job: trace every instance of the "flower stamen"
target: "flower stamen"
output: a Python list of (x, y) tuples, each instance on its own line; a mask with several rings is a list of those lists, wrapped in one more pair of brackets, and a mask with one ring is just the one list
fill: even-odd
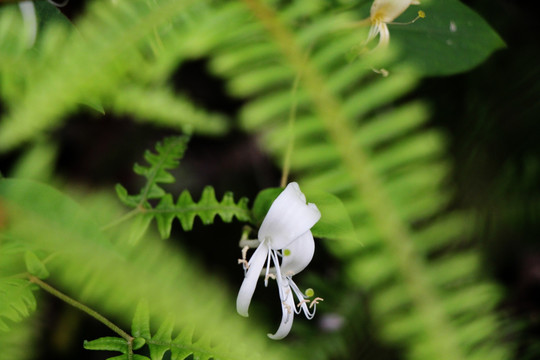
[(241, 251), (242, 257), (241, 259), (238, 259), (238, 264), (243, 264), (244, 271), (249, 269), (249, 263), (247, 260), (247, 252), (249, 249), (249, 245), (248, 247), (247, 245), (243, 247)]
[(324, 301), (324, 299), (320, 297), (316, 297), (316, 298), (312, 300), (309, 306), (311, 308), (312, 308), (317, 304), (322, 301)]
[(283, 306), (285, 307), (289, 315), (290, 314), (292, 313), (292, 309), (291, 309), (290, 305), (289, 305), (284, 301), (282, 301)]

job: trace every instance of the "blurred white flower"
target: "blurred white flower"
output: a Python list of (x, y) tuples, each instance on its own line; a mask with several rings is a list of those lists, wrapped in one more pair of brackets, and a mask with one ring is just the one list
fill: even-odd
[[(389, 43), (390, 35), (387, 25), (397, 18), (400, 15), (411, 5), (418, 5), (421, 3), (417, 0), (375, 0), (371, 7), (369, 21), (370, 19), (371, 26), (366, 43), (370, 41), (378, 35), (379, 35), (379, 42), (377, 46), (385, 46)], [(419, 17), (423, 17), (425, 16), (423, 12), (419, 12)]]
[[(289, 332), (293, 323), (294, 313), (302, 312), (310, 319), (314, 316), (316, 303), (322, 299), (316, 298), (310, 302), (309, 297), (313, 296), (313, 291), (309, 290), (304, 295), (291, 278), (304, 269), (312, 259), (314, 252), (314, 241), (310, 230), (320, 218), (321, 214), (315, 205), (310, 203), (306, 204), (306, 199), (296, 182), (288, 185), (272, 204), (259, 230), (258, 237), (258, 246), (249, 261), (241, 260), (244, 264), (245, 276), (237, 297), (237, 310), (240, 315), (248, 317), (248, 309), (259, 277), (263, 272), (265, 285), (267, 287), (269, 277), (277, 280), (282, 309), (282, 321), (276, 333), (267, 335), (273, 339), (283, 339)], [(295, 304), (294, 295), (300, 303)], [(266, 262), (266, 272), (262, 271)]]
[(37, 20), (34, 6), (33, 1), (23, 1), (18, 3), (20, 8), (26, 30), (27, 36), (27, 47), (29, 48), (34, 45), (37, 33)]
[[(37, 35), (38, 23), (34, 5), (33, 1), (23, 1), (19, 2), (19, 8), (20, 8), (27, 33), (27, 47), (30, 48), (34, 45)], [(48, 0), (48, 2), (58, 7), (62, 7), (66, 5), (70, 0), (65, 0), (62, 2), (56, 2), (52, 0)]]
[(380, 47), (385, 47), (390, 42), (390, 34), (387, 24), (395, 24), (404, 25), (413, 23), (420, 18), (424, 18), (426, 14), (422, 11), (418, 11), (418, 17), (407, 23), (394, 23), (393, 21), (398, 17), (411, 5), (418, 5), (420, 4), (419, 0), (375, 0), (371, 6), (370, 17), (351, 24), (346, 25), (347, 28), (353, 28), (371, 25), (367, 38), (364, 42), (360, 50), (361, 53), (367, 51), (367, 44), (379, 35), (379, 42), (373, 50)]

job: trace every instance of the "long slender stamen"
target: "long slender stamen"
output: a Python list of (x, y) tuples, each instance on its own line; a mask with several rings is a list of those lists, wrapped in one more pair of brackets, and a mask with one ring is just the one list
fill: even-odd
[(426, 13), (424, 11), (420, 10), (419, 12), (418, 10), (417, 16), (412, 20), (408, 22), (403, 23), (399, 22), (390, 22), (387, 24), (398, 25), (409, 25), (414, 23), (418, 20), (426, 17)]
[(316, 308), (316, 304), (320, 302), (320, 301), (324, 301), (324, 299), (319, 297), (315, 297), (317, 298), (313, 299), (309, 307), (312, 308), (314, 308), (314, 312)]
[(309, 309), (307, 303), (311, 301), (310, 300), (306, 300), (307, 296), (300, 291), (298, 287), (291, 278), (288, 278), (289, 285), (293, 290), (295, 294), (299, 301), (298, 308), (299, 309), (295, 309), (296, 314), (300, 314), (300, 312), (303, 312), (307, 319), (311, 320), (314, 316), (316, 311), (316, 309), (314, 306), (313, 311), (310, 311), (311, 305), (310, 305)]
[[(288, 283), (286, 283), (284, 287), (283, 283), (283, 279), (280, 266), (279, 261), (276, 250), (271, 250), (270, 252), (274, 263), (276, 274), (276, 279), (278, 283), (278, 287), (280, 298), (282, 301), (286, 301), (288, 297), (290, 294), (290, 288)], [(287, 291), (288, 292), (284, 293), (284, 289), (286, 287)]]
[(268, 253), (266, 262), (267, 264), (266, 269), (266, 273), (264, 281), (265, 287), (269, 286), (268, 285), (268, 280), (270, 272), (270, 266), (271, 258), (273, 258), (273, 254), (274, 250), (270, 249)]

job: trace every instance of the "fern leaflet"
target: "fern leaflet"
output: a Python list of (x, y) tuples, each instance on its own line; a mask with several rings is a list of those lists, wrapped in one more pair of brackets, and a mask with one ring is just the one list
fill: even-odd
[(160, 198), (166, 195), (166, 192), (161, 188), (159, 184), (171, 183), (175, 181), (174, 177), (167, 171), (178, 167), (180, 159), (183, 157), (189, 139), (186, 136), (170, 137), (163, 140), (163, 142), (158, 142), (156, 146), (157, 154), (147, 150), (144, 155), (145, 160), (151, 165), (147, 167), (137, 164), (134, 165), (134, 172), (147, 178), (145, 185), (137, 195), (128, 195), (127, 191), (122, 185), (118, 184), (116, 186), (117, 193), (123, 203), (132, 207), (141, 207), (146, 208), (150, 207), (148, 200), (153, 199)]
[[(174, 219), (178, 218), (183, 229), (187, 231), (192, 229), (195, 218), (198, 216), (205, 225), (213, 223), (215, 216), (219, 215), (224, 222), (231, 222), (235, 216), (240, 221), (251, 221), (252, 217), (247, 198), (241, 198), (238, 202), (234, 202), (234, 195), (230, 192), (225, 193), (221, 201), (217, 200), (214, 189), (208, 185), (203, 191), (199, 201), (195, 202), (188, 191), (183, 191), (175, 203), (171, 194), (167, 193), (160, 185), (174, 182), (174, 176), (168, 172), (178, 166), (186, 148), (188, 136), (166, 138), (163, 142), (156, 145), (157, 154), (147, 151), (144, 156), (150, 166), (134, 165), (134, 172), (147, 178), (147, 182), (138, 194), (129, 195), (127, 189), (118, 183), (116, 187), (117, 193), (122, 202), (129, 206), (136, 208), (140, 215), (141, 230), (136, 237), (145, 230), (154, 217), (157, 222), (157, 226), (162, 238), (169, 238)], [(160, 199), (158, 204), (154, 207), (148, 200)]]
[[(194, 358), (205, 360), (212, 358), (215, 353), (215, 346), (211, 345), (209, 339), (203, 337), (194, 342), (193, 339), (193, 330), (189, 328), (184, 329), (173, 339), (174, 323), (171, 319), (165, 320), (154, 335), (151, 334), (148, 304), (143, 301), (138, 306), (132, 321), (132, 337), (127, 339), (116, 337), (104, 337), (89, 341), (84, 342), (85, 349), (90, 350), (96, 350), (117, 351), (124, 354), (111, 358), (116, 360), (127, 359), (144, 360), (142, 359), (162, 360), (166, 352), (170, 351), (172, 360), (182, 360), (193, 354)], [(133, 350), (137, 350), (143, 347), (144, 345), (148, 345), (150, 358), (133, 353)], [(227, 349), (221, 346), (220, 353), (227, 353)]]
[(35, 286), (28, 281), (23, 279), (13, 278), (0, 278), (0, 330), (5, 331), (11, 330), (5, 320), (9, 320), (13, 322), (18, 322), (29, 316), (31, 312), (35, 311), (36, 307), (36, 300), (33, 293)]

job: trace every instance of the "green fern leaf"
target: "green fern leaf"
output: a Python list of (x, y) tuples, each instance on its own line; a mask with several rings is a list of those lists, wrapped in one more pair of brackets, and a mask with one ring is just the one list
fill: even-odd
[(132, 335), (137, 338), (140, 337), (146, 338), (150, 338), (151, 335), (150, 330), (148, 301), (141, 301), (138, 305), (136, 309), (135, 314), (132, 321)]
[(84, 341), (83, 345), (85, 349), (90, 350), (116, 351), (126, 354), (128, 351), (128, 344), (126, 340), (118, 337), (103, 337), (90, 341)]
[[(121, 210), (110, 194), (102, 194), (101, 200), (96, 203), (96, 194), (92, 194), (82, 207), (65, 195), (47, 185), (25, 180), (0, 179), (0, 196), (2, 207), (9, 216), (10, 224), (7, 235), (17, 239), (31, 247), (39, 247), (41, 251), (57, 254), (47, 264), (58, 287), (71, 289), (100, 311), (106, 311), (128, 321), (136, 312), (133, 305), (147, 298), (152, 307), (152, 316), (161, 320), (174, 320), (174, 329), (182, 329), (179, 336), (165, 344), (156, 342), (152, 345), (167, 345), (172, 352), (181, 353), (188, 350), (201, 357), (209, 355), (224, 360), (275, 358), (286, 360), (296, 358), (289, 347), (275, 343), (271, 346), (264, 336), (265, 331), (256, 324), (243, 321), (229, 308), (234, 296), (218, 281), (209, 275), (187, 254), (177, 247), (169, 247), (165, 241), (146, 241), (126, 247), (126, 226), (121, 225), (104, 234), (94, 220), (102, 217), (104, 213), (111, 215), (116, 214)], [(213, 347), (203, 350), (195, 346), (190, 333), (194, 327), (198, 334), (211, 334)], [(139, 310), (134, 328), (138, 335), (145, 335), (147, 318), (143, 310)], [(147, 344), (149, 347), (153, 339), (134, 335), (133, 345)], [(120, 359), (127, 359), (123, 354)]]
[(170, 345), (172, 340), (172, 335), (174, 328), (174, 322), (169, 319), (161, 324), (155, 335), (149, 341), (149, 347), (152, 360), (161, 360), (163, 357), (166, 351), (170, 349)]
[(146, 178), (146, 184), (137, 195), (129, 195), (126, 189), (119, 183), (116, 187), (118, 196), (126, 205), (134, 207), (148, 206), (147, 201), (151, 199), (159, 198), (163, 197), (166, 193), (160, 186), (160, 184), (171, 183), (175, 181), (174, 177), (167, 171), (177, 168), (180, 160), (183, 156), (189, 140), (188, 136), (166, 137), (163, 141), (156, 144), (156, 154), (149, 151), (145, 152), (144, 157), (150, 166), (144, 166), (137, 164), (134, 165), (134, 172)]
[(167, 194), (154, 209), (148, 210), (147, 213), (153, 214), (157, 221), (158, 228), (162, 238), (169, 238), (174, 218), (178, 218), (182, 227), (186, 231), (193, 229), (194, 220), (198, 216), (205, 225), (213, 223), (216, 215), (219, 215), (224, 222), (231, 222), (235, 216), (240, 221), (250, 222), (252, 220), (251, 213), (248, 207), (248, 198), (242, 198), (237, 202), (234, 201), (233, 194), (229, 192), (225, 193), (221, 201), (217, 200), (214, 189), (208, 185), (203, 191), (199, 201), (195, 202), (188, 191), (183, 191), (174, 205), (172, 195)]
[(41, 279), (45, 279), (49, 276), (49, 272), (41, 260), (37, 256), (34, 252), (26, 251), (25, 256), (25, 261), (28, 272), (33, 275)]
[(203, 189), (199, 202), (194, 202), (188, 191), (183, 191), (178, 198), (177, 204), (173, 204), (171, 195), (164, 196), (154, 210), (149, 211), (155, 215), (157, 220), (159, 232), (163, 238), (169, 237), (173, 220), (178, 218), (182, 227), (185, 231), (191, 230), (196, 216), (199, 216), (204, 225), (213, 224), (216, 214), (225, 222), (231, 222), (234, 217), (241, 221), (251, 221), (251, 213), (248, 207), (248, 199), (244, 198), (235, 203), (233, 194), (229, 192), (225, 193), (221, 201), (217, 201), (214, 189), (209, 185)]
[[(186, 190), (182, 192), (174, 204), (172, 195), (167, 193), (160, 185), (175, 182), (174, 178), (168, 171), (177, 167), (184, 154), (189, 137), (184, 136), (167, 138), (156, 145), (156, 154), (146, 150), (144, 157), (151, 166), (134, 165), (134, 172), (147, 178), (145, 186), (135, 195), (129, 195), (128, 191), (120, 184), (116, 185), (117, 195), (124, 204), (135, 208), (140, 212), (137, 216), (136, 223), (132, 231), (131, 242), (133, 243), (144, 234), (151, 220), (155, 217), (161, 237), (165, 239), (169, 237), (174, 219), (177, 218), (185, 231), (192, 230), (196, 216), (200, 218), (204, 225), (212, 224), (217, 214), (225, 222), (231, 222), (235, 216), (240, 221), (251, 221), (252, 217), (248, 205), (248, 199), (242, 198), (236, 203), (232, 192), (226, 192), (220, 202), (217, 200), (214, 189), (209, 186), (205, 187), (198, 202), (194, 201), (190, 193)], [(148, 199), (160, 199), (159, 203), (154, 207), (149, 203)]]
[(9, 278), (0, 278), (0, 330), (5, 331), (9, 331), (10, 328), (6, 320), (13, 322), (19, 322), (28, 317), (36, 308), (36, 300), (32, 291), (36, 289), (36, 286), (24, 279)]
[[(114, 3), (100, 0), (88, 8), (85, 17), (75, 22), (76, 28), (54, 20), (40, 31), (40, 43), (31, 51), (26, 51), (24, 26), (17, 7), (1, 6), (0, 23), (5, 24), (0, 31), (0, 71), (3, 80), (2, 93), (3, 99), (9, 106), (0, 127), (0, 152), (19, 145), (61, 125), (67, 114), (75, 111), (82, 104), (103, 104), (106, 111), (110, 108), (119, 113), (132, 113), (137, 110), (137, 120), (155, 123), (176, 129), (181, 128), (184, 132), (193, 131), (216, 134), (224, 131), (229, 127), (223, 116), (207, 113), (173, 94), (163, 86), (164, 82), (193, 49), (189, 49), (181, 39), (192, 32), (183, 19), (191, 11), (190, 7), (198, 2), (191, 0), (176, 1), (166, 0), (160, 1), (158, 6), (149, 6), (145, 0)], [(159, 35), (163, 37), (163, 46), (159, 52), (153, 45)], [(50, 89), (55, 89), (55, 101), (51, 101)], [(173, 46), (172, 39), (185, 45)], [(133, 110), (126, 109), (132, 104)]]
[(193, 342), (193, 329), (188, 327), (183, 329), (173, 341), (173, 345), (171, 351), (172, 359), (183, 359), (192, 354), (192, 352), (188, 349), (184, 348), (181, 344), (189, 344)]

